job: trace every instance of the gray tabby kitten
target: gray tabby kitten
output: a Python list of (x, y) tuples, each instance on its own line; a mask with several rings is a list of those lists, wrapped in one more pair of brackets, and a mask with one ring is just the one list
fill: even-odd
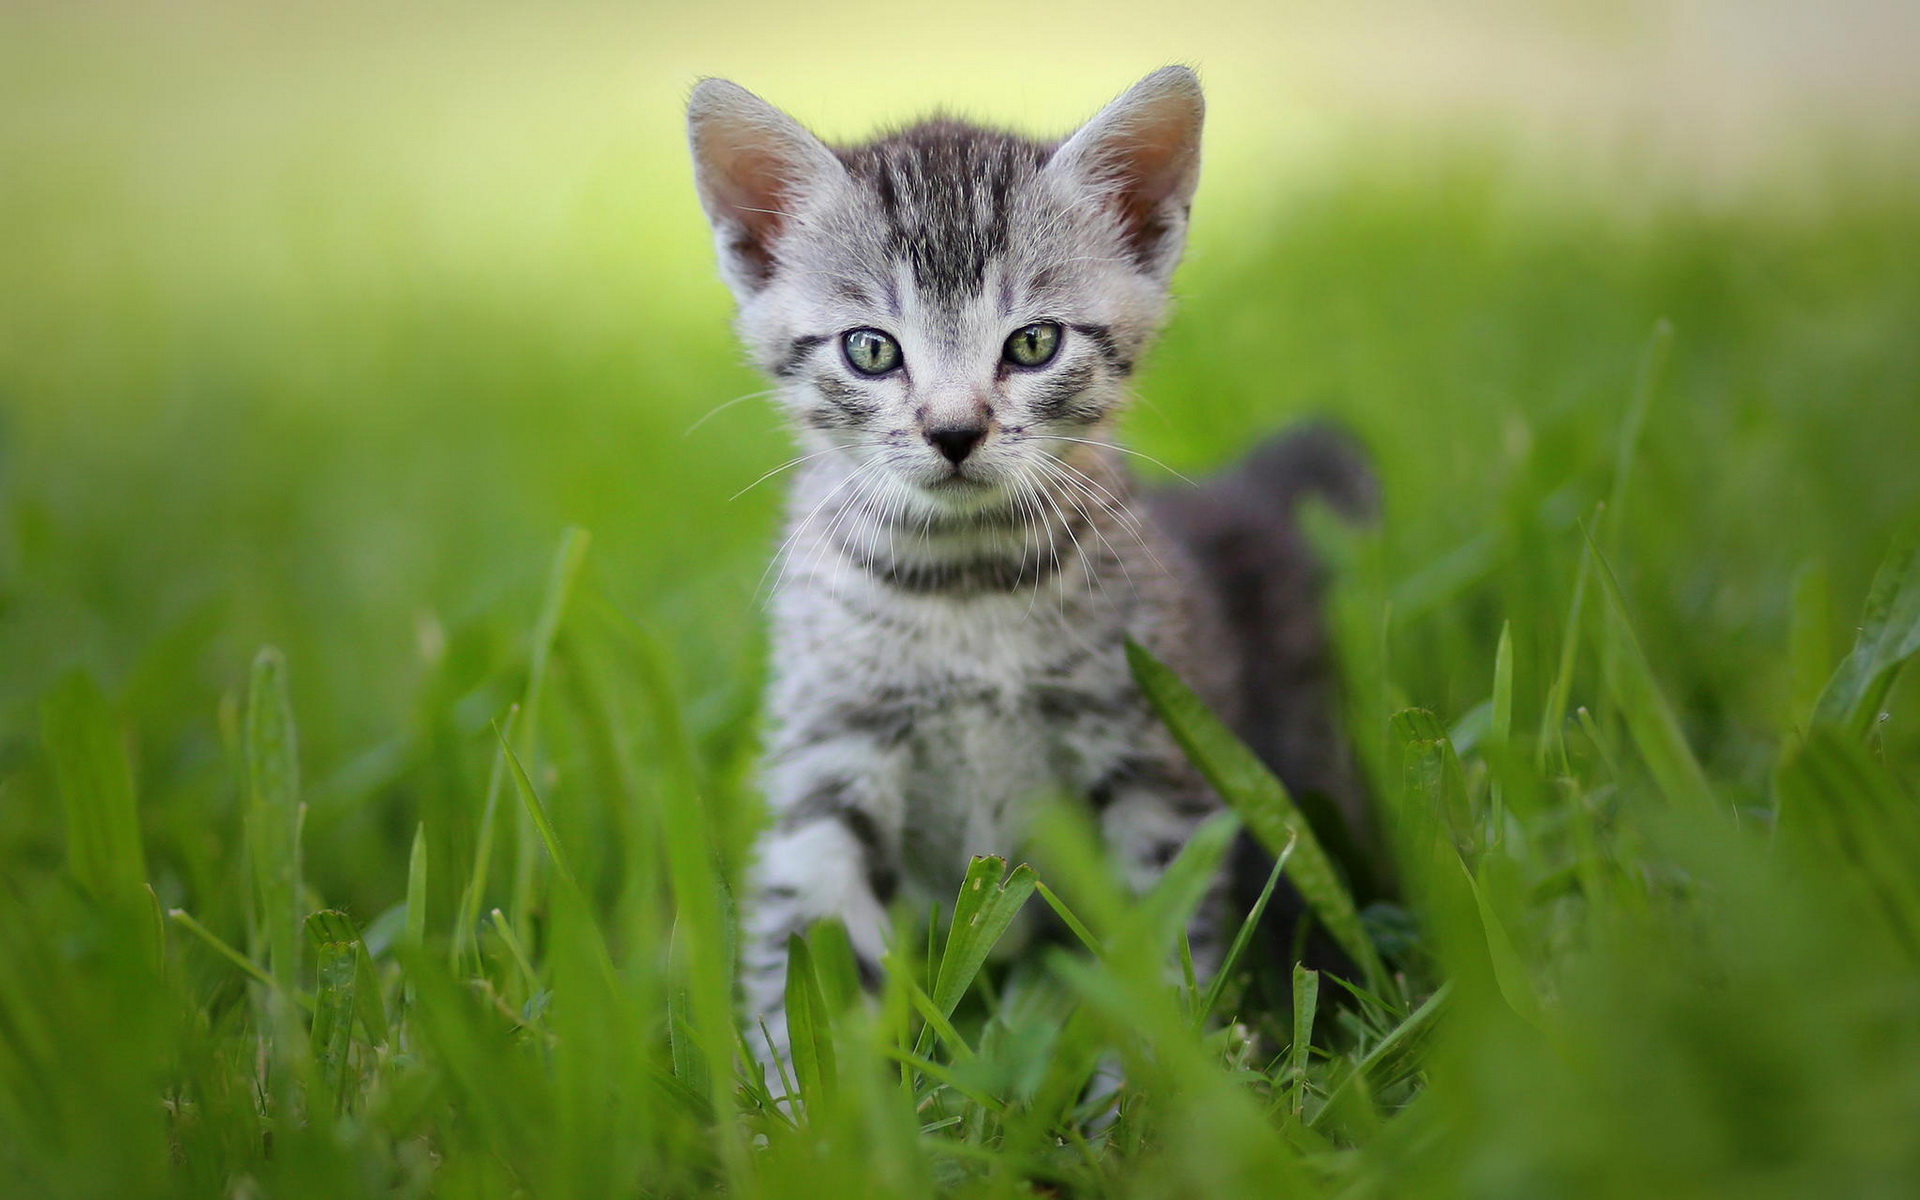
[[(1366, 504), (1366, 474), (1348, 447), (1324, 432), (1274, 444), (1210, 487), (1156, 500), (1138, 494), (1113, 435), (1133, 369), (1164, 318), (1199, 168), (1203, 94), (1191, 70), (1170, 66), (1148, 76), (1059, 144), (937, 118), (853, 147), (830, 147), (776, 108), (726, 80), (702, 80), (688, 105), (697, 183), (751, 357), (773, 377), (802, 447), (772, 601), (774, 670), (764, 784), (773, 820), (756, 853), (742, 965), (747, 1017), (769, 1028), (774, 1058), (788, 1051), (783, 1001), (788, 936), (825, 917), (843, 921), (864, 973), (877, 979), (893, 900), (949, 900), (973, 855), (1017, 853), (1034, 802), (1063, 791), (1086, 799), (1131, 887), (1146, 889), (1219, 803), (1136, 691), (1123, 651), (1131, 636), (1175, 669), (1295, 785), (1338, 800), (1353, 796), (1332, 722), (1313, 568), (1289, 515), (1296, 494), (1316, 487), (1357, 508)], [(1224, 877), (1191, 930), (1196, 966), (1209, 972), (1220, 956)]]

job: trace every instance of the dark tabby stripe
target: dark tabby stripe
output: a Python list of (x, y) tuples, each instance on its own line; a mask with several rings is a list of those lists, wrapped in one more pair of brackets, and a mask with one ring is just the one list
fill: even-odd
[(911, 702), (876, 702), (834, 705), (818, 718), (808, 722), (790, 737), (784, 737), (773, 752), (784, 756), (825, 743), (852, 737), (864, 738), (884, 748), (900, 745), (910, 735), (915, 721), (920, 714), (921, 706)]
[(1110, 327), (1102, 324), (1072, 324), (1068, 328), (1094, 341), (1101, 354), (1116, 371), (1123, 376), (1130, 375), (1134, 368), (1134, 362), (1121, 351)]
[(1174, 812), (1184, 815), (1195, 815), (1213, 810), (1214, 806), (1205, 794), (1191, 791), (1189, 780), (1168, 765), (1150, 758), (1130, 757), (1119, 761), (1089, 789), (1089, 800), (1096, 813), (1104, 812), (1128, 790), (1143, 789), (1153, 792)]
[(1034, 410), (1042, 419), (1069, 419), (1082, 422), (1098, 421), (1104, 414), (1104, 407), (1083, 397), (1094, 378), (1093, 363), (1083, 361), (1070, 368), (1042, 376), (1037, 389)]
[(913, 562), (894, 560), (873, 551), (865, 551), (836, 535), (832, 543), (845, 559), (890, 586), (912, 594), (960, 596), (995, 592), (1010, 592), (1044, 584), (1076, 558), (1089, 534), (1091, 520), (1079, 506), (1070, 506), (1072, 516), (1058, 528), (1049, 524), (1050, 545), (1030, 547), (1018, 554), (983, 554), (949, 560)]
[(915, 562), (884, 561), (859, 555), (848, 547), (840, 547), (847, 558), (887, 585), (910, 594), (955, 596), (999, 592), (1012, 592), (1046, 583), (1075, 555), (1075, 548), (1070, 540), (1057, 553), (1037, 550), (1018, 557), (987, 556), (956, 561)]
[(949, 299), (978, 292), (990, 263), (1005, 256), (1009, 241), (1009, 218), (1013, 191), (1035, 175), (1049, 151), (1036, 142), (947, 120), (933, 120), (865, 145), (836, 151), (852, 175), (870, 185), (879, 204), (887, 257), (906, 262), (919, 290)]
[(819, 783), (781, 816), (779, 824), (784, 831), (793, 832), (823, 820), (838, 820), (861, 845), (869, 887), (883, 905), (889, 903), (898, 889), (898, 873), (873, 816), (858, 805), (853, 781), (843, 778), (829, 778)]
[(808, 424), (820, 429), (829, 429), (857, 427), (871, 420), (878, 410), (875, 404), (856, 388), (830, 374), (823, 372), (812, 377), (810, 381), (814, 387), (827, 401), (827, 406), (810, 410), (803, 416)]
[(798, 373), (813, 350), (827, 340), (825, 336), (817, 335), (804, 335), (793, 339), (788, 345), (782, 359), (771, 368), (774, 375), (783, 378), (789, 378)]

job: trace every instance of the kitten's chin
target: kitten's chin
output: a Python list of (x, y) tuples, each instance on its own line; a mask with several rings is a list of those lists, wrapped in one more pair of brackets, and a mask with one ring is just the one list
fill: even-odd
[(915, 481), (910, 489), (918, 501), (928, 509), (941, 514), (965, 513), (994, 507), (1004, 501), (1005, 489), (998, 481), (982, 479), (973, 475), (956, 472), (925, 481)]

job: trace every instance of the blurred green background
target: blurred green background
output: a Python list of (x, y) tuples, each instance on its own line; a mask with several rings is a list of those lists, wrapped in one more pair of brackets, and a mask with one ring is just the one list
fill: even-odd
[[(1462, 733), (1484, 727), (1500, 629), (1512, 627), (1515, 708), (1531, 732), (1567, 639), (1584, 522), (1612, 495), (1600, 534), (1659, 685), (1723, 801), (1765, 822), (1772, 772), (1852, 638), (1869, 578), (1920, 499), (1920, 22), (1907, 5), (1483, 3), (1278, 4), (475, 6), (10, 5), (0, 16), (0, 873), (29, 901), (66, 861), (65, 827), (41, 733), (42, 700), (76, 667), (105, 689), (127, 747), (155, 892), (245, 941), (239, 734), (249, 663), (262, 644), (286, 652), (306, 783), (305, 876), (313, 896), (369, 922), (401, 903), (415, 823), (428, 825), (434, 927), (446, 926), (474, 844), (500, 717), (525, 686), (536, 615), (564, 529), (591, 531), (590, 594), (658, 644), (705, 770), (724, 782), (722, 854), (736, 861), (748, 827), (762, 576), (777, 518), (784, 436), (741, 363), (685, 159), (680, 104), (698, 76), (734, 77), (830, 137), (850, 138), (935, 108), (1056, 133), (1165, 60), (1197, 65), (1210, 97), (1207, 163), (1173, 325), (1140, 380), (1134, 442), (1188, 474), (1210, 470), (1288, 420), (1328, 413), (1356, 427), (1377, 456), (1388, 506), (1380, 534), (1348, 549), (1342, 621), (1358, 732), (1382, 790), (1389, 714), (1416, 705)], [(620, 841), (647, 789), (608, 792), (557, 730), (536, 774), (592, 885), (612, 897), (634, 868)], [(1577, 759), (1630, 795), (1646, 771), (1606, 757), (1620, 707), (1584, 655), (1571, 701), (1600, 717)], [(1870, 737), (1874, 757), (1910, 786), (1920, 768), (1920, 722), (1909, 682)], [(1636, 376), (1656, 357), (1643, 428), (1628, 423)], [(1556, 946), (1544, 906), (1529, 954)], [(1919, 1072), (1885, 1083), (1911, 1107)]]

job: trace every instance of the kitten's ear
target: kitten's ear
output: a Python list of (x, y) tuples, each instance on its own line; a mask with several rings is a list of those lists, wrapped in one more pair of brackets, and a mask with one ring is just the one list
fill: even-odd
[(723, 275), (742, 299), (758, 291), (772, 276), (775, 243), (807, 196), (844, 178), (846, 172), (830, 150), (790, 116), (730, 81), (707, 77), (695, 87), (688, 104), (688, 128), (699, 197), (716, 234)]
[(1143, 78), (1064, 142), (1051, 159), (1048, 167), (1098, 195), (1118, 216), (1128, 248), (1141, 268), (1163, 280), (1170, 276), (1183, 248), (1188, 212), (1198, 178), (1204, 99), (1197, 75), (1185, 66), (1167, 66)]

